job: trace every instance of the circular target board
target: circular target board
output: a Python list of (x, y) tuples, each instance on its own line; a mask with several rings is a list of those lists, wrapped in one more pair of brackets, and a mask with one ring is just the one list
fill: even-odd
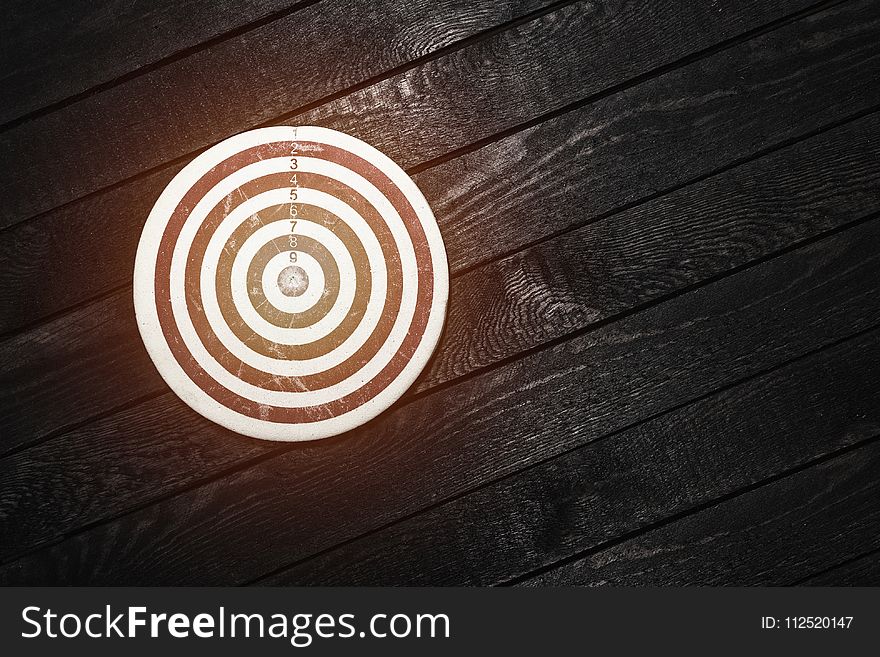
[(425, 198), (403, 170), (374, 147), (343, 133), (323, 128), (282, 126), (253, 130), (229, 138), (198, 156), (168, 183), (149, 216), (139, 244), (134, 272), (134, 299), (138, 325), (147, 350), (163, 378), (184, 401), (202, 415), (234, 431), (257, 438), (290, 441), (318, 439), (348, 431), (379, 414), (403, 394), (425, 366), (441, 333), (448, 295), (448, 265), (440, 232)]

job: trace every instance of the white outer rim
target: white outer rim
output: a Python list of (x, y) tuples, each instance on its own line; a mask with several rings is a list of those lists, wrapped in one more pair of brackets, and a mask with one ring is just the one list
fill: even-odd
[[(410, 177), (391, 159), (365, 142), (335, 130), (313, 126), (277, 126), (247, 131), (226, 139), (197, 156), (174, 177), (157, 200), (144, 226), (135, 260), (133, 293), (137, 324), (147, 351), (164, 380), (179, 397), (199, 414), (235, 432), (256, 438), (278, 441), (303, 441), (320, 439), (344, 433), (369, 421), (389, 407), (406, 392), (427, 364), (439, 340), (445, 319), (449, 288), (448, 262), (441, 233), (426, 199)], [(370, 162), (388, 176), (408, 199), (421, 223), (431, 255), (434, 285), (431, 308), (423, 335), (410, 359), (399, 374), (376, 396), (349, 412), (320, 421), (300, 424), (278, 423), (243, 415), (217, 402), (192, 381), (177, 361), (166, 343), (156, 311), (154, 286), (156, 257), (168, 218), (192, 184), (219, 162), (245, 149), (266, 143), (299, 140), (333, 145), (352, 152)]]

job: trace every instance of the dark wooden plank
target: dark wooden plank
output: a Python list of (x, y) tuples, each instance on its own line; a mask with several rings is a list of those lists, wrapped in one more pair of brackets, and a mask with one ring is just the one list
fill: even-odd
[[(593, 440), (809, 351), (880, 324), (880, 299), (875, 291), (880, 269), (880, 221), (873, 221), (774, 259), (578, 337), (399, 407), (350, 435), (317, 444), (294, 445), (283, 454), (83, 532), (3, 568), (0, 582), (160, 583), (233, 583), (246, 581), (473, 488)], [(136, 442), (156, 430), (155, 426), (132, 427), (124, 439)], [(166, 426), (173, 427), (177, 419), (170, 407)]]
[(16, 7), (4, 7), (4, 20), (0, 26), (0, 124), (5, 124), (44, 107), (83, 93), (228, 32), (291, 10), (304, 0), (250, 0), (233, 3), (219, 3), (213, 0), (154, 0), (150, 2), (120, 2), (112, 0), (65, 2), (28, 2)]
[[(361, 136), (379, 135), (379, 147), (406, 168), (459, 151), (462, 146), (490, 138), (544, 116), (607, 93), (610, 88), (630, 85), (727, 43), (738, 42), (763, 29), (768, 30), (824, 7), (827, 3), (786, 0), (760, 3), (749, 0), (719, 11), (710, 5), (683, 1), (630, 3), (623, 0), (602, 3), (578, 2), (462, 50), (380, 82), (360, 92), (324, 104), (296, 118), (299, 123), (324, 125)], [(376, 97), (385, 101), (377, 112)], [(857, 11), (850, 19), (860, 19)]]
[[(868, 134), (880, 130), (880, 115), (875, 114), (603, 219), (507, 257), (489, 266), (478, 267), (455, 279), (446, 330), (438, 355), (419, 387), (438, 384), (469, 373), (668, 295), (874, 212), (880, 210), (880, 139)], [(529, 216), (542, 218), (567, 214), (574, 218), (584, 207), (571, 199), (542, 206), (529, 204)]]
[[(658, 298), (880, 209), (880, 116), (872, 115), (581, 229), (453, 280), (447, 329), (438, 354), (416, 389), (424, 390)], [(168, 389), (146, 356), (135, 326), (130, 289), (109, 297), (0, 343), (0, 384), (7, 393), (0, 398), (0, 414), (8, 418), (1, 447), (7, 451), (126, 403)], [(35, 406), (45, 410), (37, 415), (26, 411)]]
[[(93, 381), (99, 383), (95, 389), (81, 383), (77, 387), (79, 394), (74, 396), (67, 393), (46, 405), (46, 414), (22, 414), (17, 410), (47, 394), (51, 396), (58, 390), (70, 390), (70, 386), (61, 388), (43, 385), (45, 381), (64, 382), (64, 377), (54, 377), (51, 368), (38, 370), (46, 377), (43, 381), (16, 381), (21, 372), (32, 372), (33, 360), (20, 358), (21, 345), (37, 341), (46, 346), (33, 356), (45, 363), (60, 362), (73, 375), (72, 360), (66, 356), (67, 347), (56, 348), (58, 342), (74, 341), (76, 328), (81, 322), (62, 319), (39, 328), (36, 336), (24, 336), (4, 345), (7, 389), (14, 392), (5, 398), (9, 402), (10, 430), (6, 433), (13, 444), (28, 442), (53, 429), (73, 423), (109, 409), (108, 404), (121, 403), (161, 389), (154, 372), (138, 369), (146, 361), (134, 332), (128, 291), (113, 301), (86, 308), (82, 312), (99, 317), (122, 318), (123, 324), (108, 323), (102, 332), (83, 331), (85, 338), (99, 345), (112, 344), (115, 349), (129, 349), (129, 363), (124, 356), (108, 359), (109, 370), (84, 378), (86, 383)], [(556, 202), (540, 207), (548, 218), (571, 217), (571, 211)], [(72, 249), (98, 273), (105, 268), (95, 268), (91, 249)], [(34, 295), (30, 292), (13, 303), (17, 309), (32, 307)], [(467, 233), (458, 231), (459, 241), (450, 243), (452, 256), (459, 251), (458, 246), (469, 241)], [(126, 378), (120, 386), (117, 378), (131, 367), (139, 370), (137, 375)], [(624, 159), (618, 159), (622, 176), (631, 164)], [(57, 340), (51, 337), (69, 325), (73, 328)], [(51, 263), (62, 259), (33, 257), (33, 261)], [(46, 241), (35, 233), (35, 240), (44, 248)], [(55, 289), (63, 292), (68, 286), (55, 284)], [(112, 254), (118, 250), (108, 245), (106, 253)], [(130, 268), (131, 259), (126, 259), (125, 269)], [(144, 380), (148, 385), (142, 388), (137, 384)], [(521, 239), (530, 232), (520, 231)], [(15, 245), (14, 251), (22, 252), (19, 245)], [(82, 347), (88, 353), (94, 347)], [(133, 243), (135, 238), (132, 233), (128, 239)], [(77, 291), (83, 287), (78, 284), (73, 286)], [(554, 204), (560, 212), (553, 212)], [(34, 431), (30, 423), (38, 425)], [(62, 240), (69, 234), (60, 234)]]
[(799, 584), (806, 586), (880, 586), (880, 548), (867, 554), (845, 562), (799, 582)]
[(38, 446), (0, 461), (0, 561), (4, 561), (61, 538), (66, 534), (88, 524), (106, 520), (133, 507), (150, 503), (162, 496), (177, 492), (208, 478), (216, 477), (226, 470), (244, 467), (253, 460), (281, 450), (277, 444), (250, 439), (224, 430), (194, 412), (174, 395), (167, 395), (142, 403)]
[[(859, 15), (838, 9), (822, 14), (823, 20), (797, 24), (815, 37), (791, 44), (798, 31), (783, 29), (641, 85), (627, 93), (622, 101), (607, 99), (416, 176), (440, 219), (454, 271), (514, 249), (517, 245), (561, 230), (752, 155), (759, 149), (805, 134), (838, 118), (880, 102), (880, 90), (865, 81), (880, 71), (880, 57), (875, 62), (860, 48)], [(173, 172), (165, 170), (137, 183), (77, 203), (14, 228), (0, 244), (0, 257), (10, 263), (0, 274), (0, 300), (10, 311), (0, 314), (0, 329), (9, 330), (129, 282), (139, 231), (151, 204)], [(405, 165), (424, 163), (417, 153), (442, 134), (447, 147), (466, 145), (474, 129), (509, 125), (512, 104), (527, 113), (551, 107), (563, 91), (541, 79), (536, 87), (526, 83), (528, 102), (507, 90), (488, 107), (468, 106), (474, 114), (441, 130), (441, 123), (423, 117), (448, 116), (449, 99), (474, 86), (467, 66), (458, 63), (449, 70), (461, 72), (451, 85), (418, 84), (403, 77), (393, 79), (400, 88), (422, 88), (434, 106), (414, 119), (408, 108), (412, 94), (369, 94), (376, 120), (341, 127), (339, 117), (367, 115), (362, 100), (355, 114), (350, 96), (301, 119), (355, 130), (356, 134), (389, 151), (397, 150)], [(427, 65), (415, 70), (427, 80), (451, 75)], [(491, 78), (521, 79), (516, 68), (497, 70)], [(621, 59), (617, 48), (591, 61), (613, 63)], [(602, 84), (620, 82), (615, 66), (609, 66)], [(103, 267), (94, 267), (93, 252), (103, 253)], [(61, 247), (67, 255), (63, 260), (52, 256)], [(602, 89), (589, 75), (584, 83)], [(653, 135), (650, 148), (644, 143), (644, 134)], [(716, 132), (710, 128), (717, 121), (723, 127)], [(513, 210), (528, 206), (530, 214)], [(541, 223), (528, 219), (541, 214)]]
[(713, 507), (558, 568), (530, 581), (531, 585), (574, 584), (597, 585), (775, 585), (789, 584), (807, 574), (826, 568), (845, 556), (880, 547), (880, 442), (873, 441), (869, 445), (737, 497)]
[[(655, 299), (880, 209), (880, 115), (872, 115), (746, 164), (455, 279), (446, 331), (437, 357), (415, 389), (419, 392)], [(161, 495), (271, 449), (222, 432), (186, 410), (176, 398), (165, 396), (56, 438), (0, 463), (0, 492), (16, 503), (0, 527), (8, 538), (6, 556), (56, 538), (77, 527), (99, 521), (134, 504)], [(21, 413), (9, 412), (23, 442), (29, 438), (21, 423), (70, 422), (102, 408), (98, 399), (129, 399), (166, 390), (141, 350), (133, 325), (117, 335), (104, 331), (131, 311), (127, 293), (114, 314), (101, 304), (84, 314), (85, 325), (52, 322), (36, 344), (15, 341), (6, 353), (9, 389), (18, 391)], [(174, 416), (172, 434), (163, 429), (132, 442), (111, 437)], [(101, 375), (91, 377), (88, 387), (81, 383), (89, 362), (70, 349), (91, 339), (96, 342), (84, 355), (95, 359)], [(16, 367), (45, 372), (30, 390), (16, 387)], [(59, 370), (30, 359), (31, 352), (69, 365)], [(130, 356), (96, 348), (101, 343), (131, 348)], [(181, 450), (168, 450), (169, 435), (180, 436)], [(39, 415), (25, 412), (36, 403), (49, 407)], [(50, 405), (43, 401), (47, 391), (53, 395)]]
[[(481, 32), (550, 4), (550, 0), (515, 0), (503, 3), (481, 0), (465, 3), (439, 3), (432, 0), (379, 0), (354, 11), (347, 0), (326, 0), (220, 43), (53, 112), (0, 133), (0, 153), (3, 160), (17, 162), (0, 183), (0, 226), (5, 226), (204, 147), (224, 137), (302, 107)], [(42, 182), (28, 181), (28, 176), (37, 176)]]
[(522, 576), (780, 474), (880, 434), (880, 331), (875, 331), (569, 453), (303, 563), (261, 583), (300, 585), (492, 585)]
[(837, 6), (564, 115), (425, 172), (418, 182), (431, 199), (433, 211), (444, 219), (443, 231), (453, 267), (468, 267), (485, 260), (488, 245), (492, 254), (513, 252), (527, 240), (555, 234), (589, 218), (667, 190), (844, 117), (880, 104), (880, 4), (855, 2)]
[[(3, 419), (3, 453), (29, 443), (61, 427), (75, 425), (85, 420), (164, 389), (163, 383), (139, 339), (130, 289), (109, 299), (89, 305), (80, 312), (70, 313), (30, 331), (6, 340), (0, 344), (0, 415)], [(112, 405), (100, 402), (99, 398), (114, 399)], [(55, 399), (55, 407), (47, 395)]]
[[(423, 129), (419, 157), (439, 155), (449, 143), (458, 145), (463, 131), (472, 141), (514, 124), (524, 116), (551, 110), (605, 87), (608, 77), (631, 76), (732, 36), (807, 5), (807, 0), (779, 0), (773, 3), (750, 1), (746, 7), (719, 15), (711, 6), (687, 4), (688, 10), (665, 3), (652, 3), (650, 12), (619, 24), (617, 18), (630, 16), (620, 3), (607, 12), (581, 2), (576, 10), (563, 8), (545, 21), (537, 21), (480, 47), (446, 57), (412, 79), (405, 76), (357, 93), (333, 106), (332, 117), (323, 112), (302, 114), (295, 121), (308, 124), (323, 116), (327, 125), (381, 131), (383, 138), (373, 143), (407, 165), (398, 143), (403, 139), (382, 115), (369, 112), (389, 102), (397, 107), (398, 125), (415, 126), (438, 117), (435, 130)], [(346, 47), (309, 43), (314, 61), (304, 65), (301, 52), (277, 47), (272, 41), (289, 38), (290, 25), (277, 24), (278, 35), (260, 35), (260, 43), (271, 43), (273, 57), (294, 57), (307, 82), (280, 86), (277, 76), (290, 62), (264, 62), (265, 55), (253, 65), (268, 69), (262, 76), (248, 75), (244, 81), (227, 79), (241, 68), (241, 53), (231, 52), (233, 40), (209, 50), (210, 62), (196, 61), (202, 53), (0, 136), (0, 152), (21, 162), (0, 188), (0, 199), (4, 204), (0, 225), (6, 225), (46, 210), (213, 143), (221, 137), (296, 110), (327, 95), (326, 61), (344, 53), (346, 62), (357, 61), (357, 71), (348, 71), (350, 64), (341, 67), (337, 89), (368, 78), (359, 68), (370, 65), (348, 52), (349, 36), (337, 18), (332, 30)], [(430, 41), (429, 17), (420, 17), (418, 29), (405, 24), (416, 17), (382, 16), (375, 25), (352, 27), (355, 35), (366, 29), (392, 41), (397, 34), (423, 34)], [(209, 78), (198, 92), (204, 100), (195, 109), (189, 100), (193, 78)], [(646, 51), (637, 57), (619, 58), (622, 43), (643, 45)], [(632, 40), (633, 33), (651, 27), (669, 38)], [(538, 62), (547, 62), (548, 75), (523, 78), (522, 71), (536, 68)], [(37, 171), (57, 181), (53, 186), (35, 185), (28, 175)], [(137, 105), (140, 120), (132, 126), (121, 108)], [(311, 10), (304, 10), (290, 18), (300, 24)], [(433, 91), (421, 108), (417, 92)], [(363, 46), (370, 55), (377, 38), (375, 34)], [(603, 56), (605, 36), (611, 41), (611, 56)], [(577, 29), (563, 39), (570, 23)], [(176, 70), (185, 64), (198, 70)], [(34, 150), (34, 139), (46, 146)], [(56, 147), (54, 135), (66, 142)], [(476, 88), (481, 101), (474, 105)], [(384, 63), (386, 55), (374, 59)], [(690, 38), (679, 46), (686, 33)]]

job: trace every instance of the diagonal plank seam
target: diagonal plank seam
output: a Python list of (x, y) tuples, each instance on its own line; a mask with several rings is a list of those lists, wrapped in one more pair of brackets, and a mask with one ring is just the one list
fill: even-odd
[[(419, 399), (466, 382), (474, 377), (507, 365), (529, 355), (540, 352), (589, 333), (687, 293), (710, 285), (728, 277), (829, 238), (880, 217), (879, 211), (795, 243), (777, 251), (662, 297), (604, 319), (533, 348), (402, 399), (397, 408), (404, 407)], [(205, 477), (196, 479), (178, 488), (150, 498), (121, 512), (76, 528), (51, 541), (44, 542), (14, 556), (0, 560), (0, 564), (8, 563), (42, 550), (98, 526), (110, 523), (159, 503), (292, 451), (297, 447), (286, 445), (261, 455), (248, 459)], [(697, 396), (590, 441), (591, 445), (606, 438), (737, 386), (875, 330), (878, 326), (873, 326), (799, 355)], [(442, 506), (474, 492), (583, 447), (580, 445), (541, 461), (463, 491), (333, 546), (327, 549), (263, 575), (259, 579), (281, 572), (297, 564), (384, 529), (436, 507)], [(166, 391), (148, 397), (152, 399), (172, 394)], [(54, 433), (50, 437), (70, 431), (75, 427), (69, 427)], [(91, 419), (76, 426), (83, 426), (95, 421)], [(28, 449), (23, 447), (3, 457)], [(126, 407), (135, 406), (142, 402), (130, 402)], [(117, 413), (121, 409), (113, 409), (107, 416)], [(343, 436), (328, 440), (343, 439)]]
[[(513, 586), (554, 570), (566, 564), (575, 562), (671, 524), (695, 514), (721, 505), (727, 502), (780, 481), (816, 466), (829, 462), (868, 446), (880, 440), (879, 434), (810, 460), (765, 479), (698, 505), (615, 538), (574, 554), (566, 558), (516, 577), (496, 583), (496, 586)], [(815, 572), (807, 577), (815, 576)]]
[(815, 578), (820, 577), (855, 563), (861, 560), (875, 555), (880, 554), (880, 548), (857, 554), (840, 562), (826, 568), (803, 577), (791, 583), (790, 586), (800, 586)]
[[(842, 232), (878, 217), (880, 213), (871, 213), (789, 245), (781, 249), (692, 284), (589, 324), (573, 331), (464, 374), (404, 397), (398, 405), (403, 406), (430, 394), (467, 381), (476, 376), (506, 365), (528, 355), (544, 350), (612, 323), (717, 281)], [(24, 443), (3, 454), (2, 458), (21, 452), (71, 431), (168, 393), (164, 390), (145, 395), (78, 422), (62, 426), (32, 441)], [(757, 159), (770, 153), (868, 115), (880, 109), (878, 106), (842, 121), (837, 121), (807, 135), (773, 147), (769, 151), (748, 160)], [(581, 224), (586, 226), (652, 200), (653, 195), (608, 213), (604, 213)], [(698, 183), (702, 180), (747, 163), (741, 162), (676, 187), (680, 189)], [(109, 297), (132, 286), (126, 285), (114, 291), (93, 299), (90, 303)], [(552, 238), (538, 239), (517, 251), (525, 250)], [(479, 266), (486, 266), (511, 254), (490, 259)], [(464, 269), (452, 275), (453, 279), (465, 273)], [(562, 234), (581, 228), (580, 224)], [(68, 308), (62, 315), (73, 310)], [(84, 302), (76, 307), (88, 305)]]
[[(466, 153), (473, 151), (528, 128), (578, 109), (609, 96), (619, 93), (639, 84), (783, 27), (791, 23), (845, 3), (850, 0), (824, 0), (816, 4), (726, 40), (709, 48), (701, 50), (613, 86), (613, 91), (604, 90), (563, 107), (541, 115), (527, 122), (505, 130), (424, 163), (408, 168), (407, 172), (411, 175), (432, 168)], [(265, 127), (289, 120), (297, 116), (422, 65), (427, 62), (457, 51), (495, 34), (514, 28), (577, 1), (562, 0), (557, 3), (523, 17), (461, 40), (369, 79), (253, 126), (253, 128)], [(7, 230), (85, 199), (92, 198), (140, 180), (174, 166), (184, 164), (217, 143), (213, 143), (143, 170), (132, 176), (86, 193), (70, 200), (9, 224), (0, 229), (0, 236)]]
[(4, 132), (36, 118), (49, 114), (89, 97), (110, 89), (231, 39), (242, 35), (316, 4), (322, 0), (302, 0), (288, 7), (271, 13), (261, 18), (242, 25), (210, 38), (198, 44), (184, 48), (120, 76), (93, 86), (83, 91), (50, 103), (38, 109), (32, 110), (0, 125), (0, 133)]
[[(532, 21), (568, 5), (573, 4), (583, 0), (560, 0), (548, 6), (494, 27), (477, 33), (387, 70), (380, 74), (303, 105), (252, 127), (257, 128), (270, 126), (334, 101), (434, 60), (463, 49), (478, 42)], [(214, 142), (204, 147), (184, 154), (143, 170), (134, 175), (97, 189), (45, 210), (7, 225), (0, 229), (0, 236), (5, 231), (21, 224), (81, 201), (124, 186), (176, 165), (184, 164), (218, 143)], [(847, 0), (834, 0), (828, 7)], [(5, 130), (7, 126), (0, 126), (0, 134)], [(305, 7), (321, 1), (315, 0)]]
[[(318, 552), (275, 569), (245, 583), (244, 586), (251, 586), (369, 536), (378, 534), (392, 527), (432, 510), (444, 507), (481, 490), (490, 488), (504, 481), (509, 480), (558, 460), (587, 447), (593, 448), (600, 443), (688, 407), (714, 397), (802, 361), (879, 330), (880, 325), (875, 325), (858, 332), (806, 352), (767, 368), (763, 369), (650, 415), (641, 420), (627, 424), (587, 443), (574, 446), (550, 457), (528, 465), (499, 477), (488, 480), (475, 487), (457, 494), (341, 542)], [(627, 534), (593, 547), (576, 555), (521, 576), (524, 580), (553, 569), (569, 561), (576, 561), (593, 552), (602, 550), (690, 514), (698, 512), (765, 484), (779, 479), (828, 459), (830, 454), (838, 455), (873, 441), (880, 436), (875, 436), (823, 456), (762, 481), (751, 484), (747, 487), (701, 504)], [(519, 579), (510, 581), (515, 584)]]
[[(117, 279), (114, 275), (113, 280), (116, 284), (113, 288), (108, 290), (100, 285), (88, 286), (81, 292), (83, 296), (72, 299), (67, 303), (60, 298), (40, 311), (23, 313), (31, 317), (16, 318), (9, 323), (10, 327), (4, 332), (0, 334), (0, 338), (4, 338), (25, 332), (30, 328), (38, 327), (44, 322), (63, 316), (65, 311), (69, 309), (74, 312), (84, 305), (94, 301), (107, 298), (116, 290), (124, 289), (126, 281)], [(800, 137), (792, 135), (794, 131), (790, 131), (787, 141), (780, 141), (775, 144), (767, 145), (768, 139), (759, 144), (752, 144), (749, 150), (745, 149), (739, 153), (739, 158), (713, 171), (696, 171), (692, 174), (696, 176), (693, 180), (698, 182), (704, 176), (710, 176), (717, 172), (725, 171), (726, 167), (735, 166), (785, 145), (821, 132), (825, 129), (836, 127), (836, 122), (825, 126), (812, 125), (812, 131), (802, 133)], [(524, 247), (511, 245), (505, 251), (492, 258), (472, 258), (470, 263), (467, 258), (458, 265), (457, 272), (466, 272), (484, 262), (489, 262), (514, 252)], [(685, 185), (690, 184), (691, 180), (671, 180), (674, 186), (669, 188), (659, 184), (641, 191), (642, 194), (652, 194), (644, 198), (650, 200), (663, 193), (657, 190), (672, 191), (679, 189), (679, 185)], [(637, 196), (635, 194), (627, 199), (617, 199), (618, 203), (626, 202), (622, 209), (628, 209), (631, 203), (639, 203), (646, 199), (628, 200)], [(613, 207), (593, 217), (597, 220), (616, 212), (619, 208)], [(547, 239), (571, 229), (566, 227), (548, 235)], [(862, 112), (869, 113), (877, 108), (862, 108)], [(455, 238), (455, 222), (453, 217), (452, 225), (453, 239)], [(857, 118), (863, 115), (858, 111), (849, 118)], [(584, 224), (579, 221), (570, 228), (576, 228)], [(52, 310), (64, 304), (62, 310)], [(19, 292), (13, 292), (13, 299)], [(460, 160), (453, 160), (457, 165)], [(838, 111), (845, 110), (842, 106)], [(96, 289), (89, 295), (92, 288)], [(835, 116), (835, 122), (840, 120)], [(427, 179), (430, 184), (431, 177)]]
[[(455, 279), (472, 271), (499, 261), (521, 252), (592, 224), (608, 219), (669, 194), (686, 188), (774, 153), (871, 115), (880, 111), (880, 103), (848, 115), (796, 136), (776, 142), (745, 157), (739, 158), (693, 178), (671, 186), (597, 214), (584, 221), (574, 223), (564, 229), (549, 233), (512, 250), (500, 252), (476, 263), (461, 268), (450, 273), (450, 279)], [(123, 283), (8, 331), (0, 333), (0, 341), (28, 332), (81, 309), (91, 304), (105, 300), (125, 290), (131, 290), (131, 283)], [(6, 228), (13, 228), (19, 224), (15, 224), (0, 230), (0, 237)], [(414, 175), (414, 167), (406, 172)], [(439, 166), (443, 162), (439, 162), (433, 166)], [(145, 398), (154, 398), (155, 394)]]
[[(566, 234), (625, 212), (677, 191), (700, 183), (706, 180), (742, 166), (756, 160), (866, 117), (880, 111), (880, 103), (839, 119), (802, 134), (772, 144), (745, 157), (734, 160), (722, 166), (690, 179), (597, 214), (584, 221), (574, 223), (564, 229), (550, 233), (510, 251), (505, 251), (479, 262), (463, 267), (451, 275), (453, 279), (479, 268), (507, 258), (520, 252), (552, 240)], [(100, 299), (110, 295), (101, 295)], [(66, 311), (59, 311), (58, 316)], [(78, 308), (85, 304), (77, 304)]]
[(435, 158), (409, 168), (407, 172), (413, 175), (429, 169), (503, 139), (527, 129), (585, 107), (666, 74), (786, 26), (799, 20), (842, 4), (849, 0), (824, 0), (824, 1), (780, 18), (704, 49), (692, 53), (674, 61), (652, 69), (525, 122), (521, 123)]

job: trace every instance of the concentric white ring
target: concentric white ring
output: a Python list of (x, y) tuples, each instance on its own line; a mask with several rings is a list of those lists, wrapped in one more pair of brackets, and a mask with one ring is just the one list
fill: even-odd
[[(161, 375), (184, 401), (207, 417), (235, 431), (260, 438), (279, 440), (309, 440), (344, 432), (374, 417), (404, 393), (425, 365), (440, 336), (448, 293), (448, 270), (442, 240), (427, 203), (407, 175), (388, 158), (359, 140), (328, 129), (278, 127), (256, 130), (230, 138), (199, 155), (175, 177), (157, 201), (144, 229), (135, 265), (135, 306), (142, 337)], [(297, 221), (294, 231), (320, 241), (339, 266), (339, 295), (331, 310), (312, 326), (286, 329), (266, 321), (252, 306), (247, 291), (247, 269), (256, 252), (269, 241), (290, 231), (284, 220), (254, 229), (233, 255), (230, 285), (232, 302), (243, 323), (236, 328), (280, 345), (336, 344), (331, 350), (313, 358), (270, 357), (251, 348), (227, 326), (217, 302), (216, 267), (225, 244), (237, 227), (266, 208), (290, 201), (290, 184), (238, 201), (234, 194), (249, 182), (295, 171), (304, 178), (314, 174), (343, 185), (338, 193), (370, 206), (381, 224), (370, 223), (330, 186), (322, 189), (296, 186), (297, 203), (315, 205), (341, 218), (361, 242), (370, 270), (371, 285), (362, 316), (338, 313), (337, 306), (352, 308), (354, 301), (342, 296), (356, 275), (351, 254), (332, 229), (310, 221)], [(305, 253), (298, 254), (308, 271), (310, 287), (301, 297), (284, 297), (269, 276), (283, 266), (283, 253), (269, 261), (261, 275), (266, 300), (282, 312), (301, 312), (314, 306), (324, 285), (320, 264)], [(195, 288), (185, 284), (194, 239), (211, 209), (222, 206), (225, 214), (211, 229)], [(340, 343), (326, 343), (326, 336), (343, 322), (355, 329)], [(230, 368), (217, 360), (233, 359), (250, 369)], [(393, 280), (386, 255), (396, 253)], [(381, 246), (376, 231), (380, 226), (389, 245)], [(289, 382), (275, 390), (278, 378)]]
[[(297, 232), (322, 242), (340, 265), (340, 279), (347, 282), (342, 288), (333, 312), (322, 319), (319, 325), (307, 329), (278, 327), (268, 322), (252, 309), (246, 294), (233, 295), (236, 309), (251, 329), (268, 340), (282, 344), (300, 345), (308, 343), (327, 334), (339, 324), (349, 310), (355, 294), (354, 284), (355, 268), (351, 257), (341, 241), (333, 232), (317, 223), (303, 220), (297, 223)], [(279, 189), (253, 197), (233, 210), (215, 232), (206, 248), (201, 280), (206, 314), (215, 332), (219, 335), (233, 335), (226, 324), (217, 301), (216, 290), (216, 267), (225, 244), (243, 219), (268, 207), (280, 204), (280, 199), (286, 198), (287, 190)], [(246, 281), (248, 265), (258, 249), (272, 239), (289, 234), (289, 226), (281, 220), (266, 225), (256, 231), (246, 240), (233, 263), (232, 281)], [(374, 278), (384, 279), (385, 268), (380, 256), (375, 251), (370, 260), (371, 269), (375, 268)], [(371, 245), (381, 254), (378, 243), (364, 222), (356, 231), (359, 237), (372, 241)], [(179, 322), (187, 323), (186, 318), (186, 299), (172, 299)], [(370, 303), (379, 307), (375, 312), (380, 313), (385, 291), (384, 282), (377, 293), (371, 296)], [(222, 341), (232, 351), (236, 341), (249, 351), (251, 349), (236, 338)], [(182, 278), (185, 263), (181, 256), (179, 274)], [(232, 289), (247, 289), (235, 284)], [(356, 212), (346, 218), (353, 221)], [(195, 336), (194, 328), (192, 332), (187, 338)]]
[[(261, 285), (260, 289), (265, 299), (264, 303), (268, 303), (281, 312), (292, 314), (304, 313), (315, 305), (322, 297), (326, 293), (324, 273), (320, 263), (307, 253), (299, 253), (296, 263), (292, 263), (287, 252), (280, 252), (266, 263), (261, 276)], [(280, 274), (292, 264), (303, 269), (308, 278), (308, 284), (303, 293), (297, 296), (286, 296), (279, 287), (278, 282)], [(234, 278), (232, 282), (233, 295), (248, 295), (246, 275), (239, 285)]]

